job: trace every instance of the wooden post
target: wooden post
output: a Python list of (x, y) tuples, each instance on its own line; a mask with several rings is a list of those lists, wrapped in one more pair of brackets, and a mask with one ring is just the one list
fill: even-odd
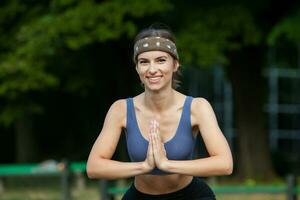
[(4, 192), (4, 185), (3, 180), (0, 176), (0, 194)]
[(113, 198), (110, 194), (109, 196), (108, 189), (108, 181), (103, 179), (102, 179), (100, 180), (99, 181), (99, 185), (100, 185), (99, 189), (101, 200), (112, 200)]
[(75, 176), (75, 184), (76, 190), (82, 191), (83, 190), (86, 188), (86, 185), (84, 177), (82, 172), (78, 171), (76, 171), (73, 173)]
[(66, 160), (64, 160), (63, 163), (63, 167), (61, 179), (61, 182), (63, 190), (63, 198), (61, 199), (66, 200), (70, 200), (71, 198), (70, 192), (70, 188), (69, 175), (70, 175), (69, 168), (69, 162)]
[(295, 191), (296, 187), (296, 179), (295, 175), (291, 174), (290, 173), (287, 177), (287, 200), (297, 200), (297, 195)]

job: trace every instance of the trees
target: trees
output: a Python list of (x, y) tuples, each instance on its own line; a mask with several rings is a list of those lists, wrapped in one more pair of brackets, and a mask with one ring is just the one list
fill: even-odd
[[(44, 110), (38, 99), (43, 92), (53, 89), (62, 87), (62, 77), (67, 76), (68, 70), (58, 69), (68, 64), (68, 57), (61, 57), (71, 51), (75, 52), (89, 45), (97, 43), (103, 43), (109, 41), (117, 40), (124, 35), (131, 36), (135, 33), (136, 29), (133, 19), (169, 9), (171, 5), (166, 1), (153, 0), (145, 2), (116, 0), (117, 1), (104, 1), (98, 2), (90, 0), (56, 0), (43, 2), (37, 1), (23, 1), (15, 0), (13, 1), (3, 1), (0, 9), (1, 17), (0, 42), (1, 40), (0, 53), (1, 60), (0, 67), (0, 97), (3, 105), (0, 110), (0, 122), (6, 125), (15, 124), (16, 128), (17, 148), (17, 161), (33, 161), (35, 157), (34, 138), (30, 126), (32, 122), (31, 117), (33, 113), (40, 113)], [(75, 81), (71, 78), (73, 82), (72, 88), (67, 88), (73, 92), (81, 92), (82, 88), (86, 86), (88, 80)]]
[[(261, 74), (262, 64), (262, 38), (262, 34), (255, 22), (251, 12), (245, 6), (229, 5), (218, 5), (207, 8), (197, 16), (197, 20), (193, 20), (185, 30), (188, 34), (182, 33), (179, 41), (182, 41), (183, 49), (187, 51), (186, 55), (188, 55), (187, 60), (200, 66), (210, 66), (216, 64), (224, 65), (227, 77), (232, 82), (237, 123), (237, 152), (236, 163), (239, 176), (246, 178), (269, 175), (273, 173), (269, 149), (267, 143), (267, 131), (264, 126), (262, 88)], [(257, 162), (262, 163), (257, 166)]]
[[(137, 29), (143, 28), (157, 20), (170, 25), (178, 39), (178, 46), (183, 64), (188, 66), (207, 67), (217, 64), (224, 66), (227, 77), (232, 83), (234, 96), (238, 134), (238, 155), (236, 163), (241, 177), (271, 177), (273, 172), (268, 145), (268, 135), (262, 108), (264, 96), (262, 77), (262, 70), (266, 63), (268, 44), (273, 44), (284, 36), (299, 46), (299, 14), (289, 16), (290, 12), (296, 13), (298, 4), (291, 1), (280, 5), (270, 1), (245, 1), (241, 4), (234, 1), (198, 1), (181, 1), (151, 0), (146, 2), (131, 0), (98, 1), (92, 0), (72, 0), (28, 1), (14, 0), (0, 2), (0, 123), (9, 126), (14, 126), (18, 142), (16, 153), (19, 161), (30, 161), (36, 159), (35, 151), (36, 145), (34, 141), (40, 136), (34, 135), (35, 115), (46, 113), (55, 117), (61, 110), (54, 112), (53, 103), (67, 96), (66, 103), (58, 108), (65, 109), (63, 105), (71, 105), (73, 101), (78, 101), (74, 107), (79, 110), (78, 115), (85, 115), (86, 104), (93, 106), (102, 99), (103, 106), (99, 108), (105, 110), (107, 98), (117, 93), (126, 96), (135, 89), (124, 89), (128, 85), (139, 84), (131, 79), (134, 75), (134, 68), (130, 71), (124, 68), (132, 65), (130, 60), (132, 47), (130, 42)], [(66, 136), (65, 140), (76, 136), (71, 134)], [(80, 141), (87, 136), (79, 135)], [(55, 137), (62, 137), (62, 131)], [(83, 117), (79, 117), (78, 121), (82, 122)], [(68, 112), (74, 108), (67, 108)]]
[(217, 64), (223, 65), (226, 72), (227, 77), (232, 84), (235, 108), (237, 132), (237, 154), (235, 162), (237, 168), (238, 176), (244, 178), (256, 178), (269, 179), (274, 177), (274, 171), (272, 165), (270, 149), (268, 145), (268, 133), (265, 120), (265, 114), (263, 113), (264, 89), (262, 75), (262, 70), (266, 66), (267, 60), (268, 40), (271, 45), (282, 34), (287, 34), (287, 37), (299, 44), (299, 22), (298, 16), (289, 18), (280, 23), (282, 18), (294, 9), (297, 4), (292, 2), (281, 5), (267, 1), (261, 2), (245, 2), (241, 3), (231, 2), (224, 3), (217, 1), (200, 3), (186, 8), (186, 12), (180, 16), (183, 18), (178, 40), (181, 46), (185, 61), (193, 65), (205, 67)]

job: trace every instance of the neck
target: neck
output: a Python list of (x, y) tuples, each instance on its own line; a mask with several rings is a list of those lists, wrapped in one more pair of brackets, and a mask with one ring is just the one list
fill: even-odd
[(171, 90), (157, 92), (153, 92), (145, 91), (144, 96), (144, 102), (147, 107), (151, 110), (158, 113), (168, 109), (169, 108), (174, 104), (175, 98), (175, 93), (176, 91), (172, 89), (169, 89)]

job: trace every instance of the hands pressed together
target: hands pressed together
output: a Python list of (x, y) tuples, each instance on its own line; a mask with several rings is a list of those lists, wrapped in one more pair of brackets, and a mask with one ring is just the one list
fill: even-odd
[(161, 170), (165, 170), (165, 165), (168, 160), (168, 159), (166, 155), (166, 151), (163, 143), (160, 136), (159, 124), (156, 120), (152, 120), (150, 121), (150, 125), (149, 142), (147, 156), (144, 162), (144, 164), (147, 170), (151, 171), (152, 170), (156, 167)]

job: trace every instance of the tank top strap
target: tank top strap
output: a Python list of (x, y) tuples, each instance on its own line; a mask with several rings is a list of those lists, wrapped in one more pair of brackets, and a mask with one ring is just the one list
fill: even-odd
[(186, 96), (186, 98), (183, 108), (182, 114), (183, 122), (182, 126), (186, 128), (190, 128), (191, 126), (191, 122), (190, 118), (191, 112), (191, 104), (193, 99), (194, 98), (190, 96)]
[(127, 108), (127, 112), (126, 127), (129, 127), (132, 123), (134, 119), (134, 109), (133, 98), (127, 98), (126, 100)]
[(193, 98), (194, 97), (188, 96), (186, 98), (186, 102), (185, 100), (183, 111), (185, 115), (190, 116), (191, 105)]

